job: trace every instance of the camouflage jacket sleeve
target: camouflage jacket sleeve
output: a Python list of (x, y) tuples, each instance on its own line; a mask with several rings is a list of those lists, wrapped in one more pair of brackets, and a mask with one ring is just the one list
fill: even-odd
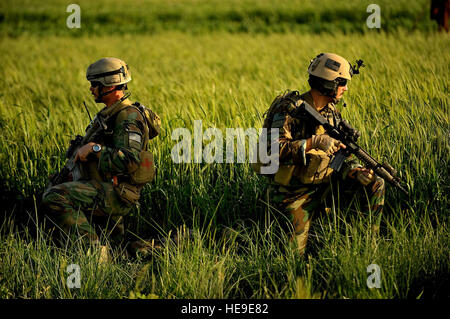
[(306, 165), (305, 146), (306, 148), (306, 139), (302, 139), (295, 136), (294, 128), (297, 124), (294, 119), (290, 116), (288, 112), (278, 111), (273, 114), (273, 116), (271, 128), (279, 128), (279, 149), (280, 163), (287, 164)]
[(144, 147), (146, 122), (141, 113), (135, 107), (129, 107), (119, 112), (114, 124), (113, 137), (113, 146), (103, 146), (101, 152), (99, 162), (99, 169), (103, 174), (110, 173), (113, 175), (126, 174), (130, 174), (138, 169), (140, 162), (140, 152)]

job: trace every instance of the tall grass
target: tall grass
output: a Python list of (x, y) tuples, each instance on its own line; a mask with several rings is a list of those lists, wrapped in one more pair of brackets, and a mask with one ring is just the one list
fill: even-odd
[[(128, 259), (117, 252), (113, 252), (114, 259), (105, 265), (98, 262), (98, 251), (88, 254), (87, 248), (78, 242), (67, 242), (65, 247), (56, 248), (44, 232), (32, 237), (27, 233), (21, 234), (10, 230), (6, 222), (2, 228), (2, 243), (0, 247), (0, 298), (7, 298), (346, 298), (428, 298), (445, 297), (448, 293), (448, 227), (446, 223), (431, 226), (430, 215), (421, 216), (421, 221), (413, 222), (404, 217), (391, 217), (382, 236), (370, 232), (368, 220), (360, 216), (348, 218), (326, 216), (316, 220), (311, 235), (308, 257), (300, 257), (289, 243), (286, 233), (280, 230), (277, 214), (269, 213), (265, 223), (249, 225), (239, 224), (222, 232), (212, 229), (200, 231), (197, 227), (191, 236), (181, 236), (178, 243), (168, 241), (149, 258)], [(367, 266), (374, 263), (381, 267), (381, 289), (368, 289), (366, 283), (368, 275)], [(69, 289), (66, 282), (70, 274), (67, 269), (68, 264), (80, 265), (81, 288)]]
[[(0, 291), (3, 297), (92, 297), (99, 298), (145, 296), (168, 298), (233, 298), (237, 297), (270, 298), (310, 297), (349, 298), (434, 297), (448, 294), (443, 285), (448, 285), (448, 179), (449, 161), (448, 36), (399, 32), (394, 34), (346, 35), (279, 34), (261, 35), (217, 33), (196, 35), (172, 32), (150, 36), (136, 35), (73, 38), (48, 36), (44, 40), (33, 36), (16, 39), (3, 38), (0, 52), (3, 59), (0, 75), (5, 82), (0, 89), (0, 170), (2, 209), (7, 215), (22, 216), (32, 215), (48, 176), (63, 165), (65, 149), (72, 135), (82, 133), (88, 121), (82, 102), (86, 101), (92, 114), (101, 108), (92, 102), (84, 75), (86, 66), (102, 56), (119, 56), (130, 64), (133, 80), (129, 85), (134, 98), (161, 114), (163, 124), (161, 135), (150, 143), (158, 169), (156, 180), (144, 189), (140, 207), (127, 218), (127, 227), (131, 233), (146, 237), (169, 231), (182, 224), (194, 229), (194, 239), (183, 241), (180, 246), (167, 246), (152, 259), (130, 261), (119, 258), (105, 269), (97, 270), (96, 262), (76, 247), (65, 250), (54, 248), (46, 241), (20, 236), (4, 226), (1, 240)], [(262, 126), (262, 115), (275, 96), (288, 88), (303, 91), (307, 90), (306, 71), (310, 59), (322, 51), (338, 53), (351, 59), (362, 58), (368, 66), (350, 83), (343, 115), (362, 132), (361, 144), (378, 160), (384, 156), (399, 170), (410, 187), (411, 197), (405, 198), (388, 184), (383, 231), (378, 237), (368, 231), (368, 221), (362, 217), (345, 215), (345, 208), (313, 221), (308, 257), (302, 258), (296, 255), (278, 224), (284, 220), (268, 206), (265, 190), (266, 181), (253, 173), (247, 164), (174, 164), (169, 153), (177, 141), (171, 141), (171, 132), (179, 126), (192, 130), (194, 120), (203, 120), (203, 128), (258, 127)], [(90, 274), (82, 289), (75, 292), (67, 289), (61, 281), (64, 260), (77, 263)], [(365, 284), (366, 268), (372, 262), (382, 267), (382, 289), (368, 289)]]

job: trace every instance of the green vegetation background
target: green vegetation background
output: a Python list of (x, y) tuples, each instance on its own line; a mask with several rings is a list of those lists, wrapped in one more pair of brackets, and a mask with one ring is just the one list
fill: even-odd
[[(0, 298), (118, 298), (127, 297), (194, 298), (386, 298), (447, 297), (449, 282), (448, 194), (449, 148), (449, 34), (435, 34), (436, 24), (429, 20), (428, 1), (380, 1), (382, 29), (373, 31), (366, 27), (368, 1), (188, 1), (77, 1), (81, 8), (81, 30), (69, 29), (65, 26), (67, 2), (3, 1), (0, 5), (0, 52), (2, 59), (0, 97), (0, 186), (3, 218), (0, 247)], [(379, 236), (370, 232), (370, 218), (350, 212), (346, 207), (333, 207), (331, 214), (320, 216), (313, 221), (307, 257), (296, 256), (279, 224), (288, 222), (271, 207), (265, 194), (266, 181), (253, 173), (247, 164), (173, 164), (170, 153), (176, 142), (171, 139), (171, 131), (178, 127), (192, 128), (194, 120), (202, 120), (204, 129), (208, 127), (261, 127), (264, 112), (276, 95), (287, 89), (307, 90), (307, 67), (311, 58), (325, 51), (338, 53), (352, 60), (362, 58), (368, 66), (350, 84), (343, 116), (362, 132), (361, 144), (377, 159), (387, 157), (409, 185), (412, 195), (407, 199), (388, 185), (383, 227)], [(63, 249), (51, 246), (43, 234), (30, 234), (27, 228), (19, 227), (19, 222), (35, 217), (35, 209), (48, 176), (64, 164), (64, 152), (72, 136), (83, 132), (89, 120), (82, 104), (84, 100), (93, 114), (101, 107), (92, 102), (85, 76), (85, 68), (102, 56), (119, 56), (131, 66), (133, 98), (152, 108), (163, 118), (163, 132), (151, 145), (157, 160), (158, 172), (156, 180), (144, 189), (140, 207), (127, 218), (128, 235), (155, 236), (183, 225), (194, 229), (194, 239), (184, 240), (180, 246), (166, 245), (162, 251), (149, 259), (130, 260), (119, 256), (106, 267), (99, 267), (93, 255), (87, 256), (76, 243)], [(78, 263), (85, 277), (80, 290), (69, 290), (65, 284), (65, 266)], [(372, 263), (378, 263), (382, 270), (382, 288), (368, 290), (366, 267)]]
[[(368, 0), (341, 1), (328, 0), (226, 0), (170, 0), (166, 1), (150, 0), (125, 1), (121, 0), (98, 1), (82, 0), (74, 2), (82, 8), (82, 28), (78, 30), (69, 30), (63, 27), (68, 15), (63, 13), (71, 2), (59, 0), (51, 0), (43, 2), (28, 0), (4, 0), (0, 5), (1, 32), (10, 36), (26, 34), (52, 34), (72, 36), (93, 35), (153, 33), (174, 30), (192, 33), (215, 32), (215, 31), (264, 33), (277, 32), (359, 32), (364, 33), (368, 32), (365, 22), (368, 16), (367, 6), (375, 2)], [(381, 7), (383, 31), (391, 31), (401, 28), (409, 30), (434, 30), (434, 24), (429, 17), (429, 0), (400, 0), (396, 1), (380, 0), (375, 3)]]

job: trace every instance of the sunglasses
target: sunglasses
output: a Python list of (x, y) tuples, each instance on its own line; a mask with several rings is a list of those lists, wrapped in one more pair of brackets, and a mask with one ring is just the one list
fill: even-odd
[(336, 78), (336, 82), (338, 86), (346, 86), (348, 81), (347, 80), (347, 79), (338, 78), (337, 80)]
[(95, 81), (90, 81), (91, 87), (95, 88), (96, 87), (100, 86), (101, 84), (101, 82)]

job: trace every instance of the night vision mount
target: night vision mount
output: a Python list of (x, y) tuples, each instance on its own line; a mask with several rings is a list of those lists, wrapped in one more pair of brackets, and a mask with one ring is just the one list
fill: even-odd
[(362, 67), (366, 67), (365, 66), (363, 62), (363, 60), (359, 59), (360, 60), (356, 60), (356, 64), (352, 66), (351, 67), (351, 74), (352, 76), (356, 74), (359, 74), (360, 72), (360, 70), (358, 70)]

